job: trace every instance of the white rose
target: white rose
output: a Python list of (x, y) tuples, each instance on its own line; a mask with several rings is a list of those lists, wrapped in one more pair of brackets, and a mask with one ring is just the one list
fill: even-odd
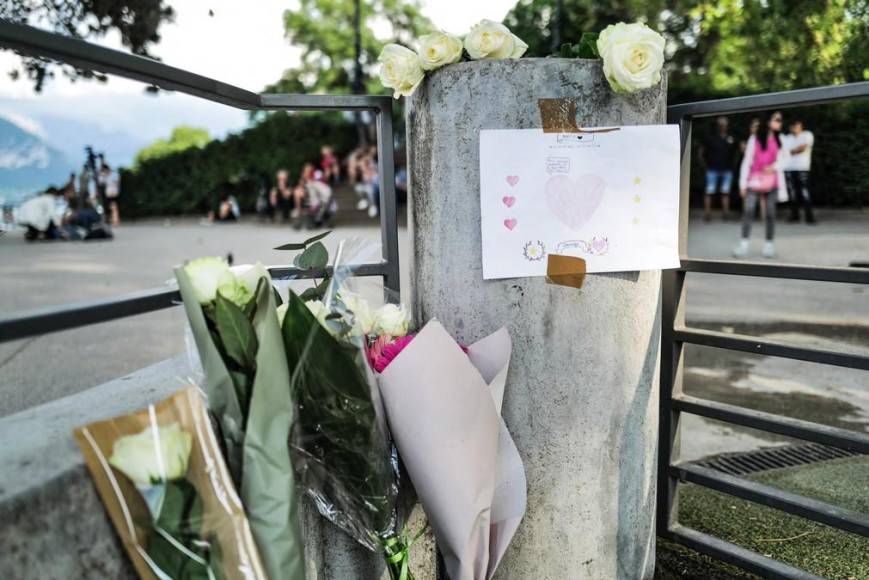
[(419, 49), (418, 53), (420, 64), (422, 69), (428, 71), (434, 70), (446, 65), (456, 63), (461, 59), (463, 47), (462, 39), (444, 32), (435, 32), (430, 34), (422, 36), (419, 40)]
[(474, 26), (464, 39), (464, 47), (471, 59), (477, 60), (482, 59), (493, 59), (518, 58), (526, 51), (527, 45), (517, 37), (511, 33), (507, 27), (500, 23), (484, 19)]
[(367, 336), (371, 334), (373, 330), (375, 322), (375, 315), (368, 301), (355, 294), (342, 292), (341, 299), (348, 310), (352, 311), (354, 315), (354, 326), (350, 333), (353, 336)]
[(516, 59), (521, 57), (527, 50), (529, 46), (525, 42), (515, 35), (512, 35), (514, 42), (514, 48), (512, 53), (509, 57)]
[(661, 81), (661, 70), (663, 66), (665, 39), (643, 23), (619, 23), (609, 26), (600, 33), (597, 44), (603, 63), (604, 74), (615, 92), (633, 92), (653, 86)]
[(409, 327), (409, 315), (405, 309), (394, 304), (386, 304), (375, 311), (374, 333), (379, 336), (387, 335), (393, 337), (401, 337), (407, 334)]
[(233, 267), (230, 269), (240, 283), (246, 287), (251, 294), (255, 294), (259, 281), (262, 277), (271, 282), (271, 277), (267, 269), (259, 262), (253, 265), (244, 265)]
[(383, 49), (378, 59), (380, 65), (380, 79), (383, 85), (394, 90), (394, 98), (411, 95), (423, 79), (424, 72), (420, 64), (419, 56), (413, 51), (405, 47), (395, 44), (387, 44)]
[(200, 304), (206, 304), (215, 300), (218, 287), (225, 285), (235, 285), (235, 278), (224, 259), (216, 257), (206, 257), (190, 261), (184, 268), (192, 284), (195, 297)]
[(149, 486), (157, 482), (175, 480), (185, 476), (192, 446), (192, 438), (177, 422), (166, 426), (158, 427), (155, 434), (153, 427), (147, 427), (138, 434), (121, 437), (115, 441), (109, 463), (121, 471), (137, 485)]

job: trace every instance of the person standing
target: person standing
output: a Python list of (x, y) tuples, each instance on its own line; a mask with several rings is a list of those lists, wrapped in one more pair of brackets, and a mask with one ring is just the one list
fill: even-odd
[(811, 202), (811, 198), (808, 185), (811, 166), (811, 159), (814, 137), (812, 132), (804, 129), (802, 121), (798, 119), (790, 123), (790, 134), (786, 140), (790, 155), (785, 174), (788, 189), (790, 210), (789, 222), (800, 222), (800, 206), (804, 206), (805, 219), (807, 224), (816, 224)]
[(766, 259), (775, 257), (774, 241), (775, 219), (778, 189), (785, 186), (783, 170), (787, 162), (788, 152), (782, 145), (780, 134), (783, 116), (778, 111), (771, 114), (767, 123), (760, 125), (756, 135), (752, 135), (747, 142), (745, 154), (740, 169), (739, 186), (743, 204), (740, 243), (733, 249), (733, 255), (738, 258), (745, 257), (748, 252), (752, 223), (759, 199), (765, 199), (767, 208), (765, 219), (765, 242), (762, 254)]
[(118, 172), (113, 170), (107, 163), (103, 162), (100, 171), (104, 185), (105, 196), (110, 223), (114, 227), (120, 226), (120, 219), (118, 203), (118, 198), (120, 194), (120, 178)]
[(733, 167), (736, 149), (736, 142), (734, 138), (729, 132), (729, 122), (727, 117), (722, 116), (717, 118), (717, 129), (715, 133), (707, 135), (702, 144), (700, 152), (701, 161), (706, 169), (706, 187), (704, 199), (704, 221), (709, 222), (711, 217), (712, 197), (720, 193), (721, 197), (722, 216), (725, 220), (729, 218), (730, 194), (733, 175)]

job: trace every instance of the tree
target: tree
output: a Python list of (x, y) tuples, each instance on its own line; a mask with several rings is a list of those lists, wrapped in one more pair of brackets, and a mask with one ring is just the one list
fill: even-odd
[(172, 155), (193, 147), (201, 149), (211, 142), (211, 137), (205, 129), (182, 125), (174, 128), (168, 140), (162, 138), (143, 148), (135, 155), (135, 166), (140, 166), (145, 162)]
[[(351, 92), (354, 70), (354, 2), (347, 0), (300, 0), (298, 9), (284, 11), (285, 34), (289, 42), (302, 48), (301, 65), (286, 71), (278, 82), (266, 88), (266, 92), (313, 92), (346, 93)], [(372, 93), (385, 92), (378, 82), (372, 82), (372, 68), (383, 46), (391, 41), (411, 47), (415, 39), (431, 30), (433, 24), (422, 14), (419, 0), (370, 0), (360, 2), (361, 14), (361, 62), (365, 91)], [(378, 36), (373, 30), (384, 30), (385, 34)]]
[[(865, 0), (653, 0), (645, 1), (625, 0), (603, 3), (590, 0), (562, 0), (561, 38), (563, 42), (576, 42), (583, 31), (599, 31), (609, 24), (620, 21), (643, 21), (666, 37), (669, 97), (671, 102), (694, 100), (857, 81), (869, 78), (869, 51), (865, 49), (869, 30), (869, 2)], [(528, 56), (546, 56), (552, 53), (552, 30), (557, 24), (553, 0), (520, 0), (505, 18), (505, 24), (529, 44)]]
[[(134, 54), (155, 58), (148, 50), (160, 40), (158, 30), (162, 23), (171, 21), (174, 16), (173, 10), (162, 0), (6, 0), (0, 4), (0, 18), (18, 23), (36, 25), (77, 39), (99, 38), (114, 30), (120, 34), (122, 44)], [(9, 72), (11, 79), (25, 78), (34, 83), (35, 92), (41, 92), (47, 79), (55, 77), (55, 69), (59, 69), (63, 75), (73, 80), (81, 78), (92, 78), (104, 81), (106, 75), (61, 64), (54, 64), (46, 59), (22, 56), (20, 67)]]

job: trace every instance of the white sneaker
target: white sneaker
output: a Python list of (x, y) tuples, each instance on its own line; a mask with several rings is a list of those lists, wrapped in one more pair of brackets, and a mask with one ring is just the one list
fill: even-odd
[(356, 209), (359, 210), (364, 210), (368, 209), (369, 205), (369, 201), (365, 198), (361, 198), (357, 203), (356, 205)]
[(299, 208), (296, 208), (291, 211), (291, 218), (295, 219), (299, 217), (301, 213)]
[(765, 258), (775, 258), (776, 254), (773, 242), (767, 241), (764, 245), (762, 252), (762, 256)]
[(376, 206), (372, 205), (368, 208), (368, 216), (372, 218), (379, 216), (378, 215), (378, 210)]
[(741, 239), (739, 243), (733, 250), (733, 256), (737, 258), (743, 258), (747, 255), (749, 248), (749, 239)]

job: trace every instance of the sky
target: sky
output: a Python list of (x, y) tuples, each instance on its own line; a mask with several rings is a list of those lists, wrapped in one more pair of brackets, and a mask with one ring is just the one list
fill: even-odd
[[(175, 93), (144, 94), (142, 84), (114, 77), (106, 84), (93, 82), (72, 83), (61, 77), (50, 81), (41, 94), (35, 94), (31, 84), (25, 81), (11, 81), (6, 74), (18, 60), (10, 51), (0, 50), (0, 114), (22, 126), (44, 136), (55, 125), (46, 119), (69, 118), (107, 134), (122, 135), (146, 143), (168, 135), (174, 125), (185, 124), (204, 127), (216, 137), (243, 128), (247, 122), (247, 112)], [(298, 5), (295, 0), (258, 0), (252, 3), (233, 0), (168, 0), (176, 13), (175, 22), (161, 26), (162, 41), (151, 51), (168, 64), (257, 92), (280, 77), (283, 71), (298, 62), (300, 51), (288, 43), (283, 37), (282, 12)], [(425, 0), (424, 12), (437, 27), (462, 35), (476, 22), (484, 18), (500, 21), (517, 0), (487, 0), (475, 2), (464, 0)], [(110, 35), (94, 42), (114, 48), (121, 48), (118, 36)]]

